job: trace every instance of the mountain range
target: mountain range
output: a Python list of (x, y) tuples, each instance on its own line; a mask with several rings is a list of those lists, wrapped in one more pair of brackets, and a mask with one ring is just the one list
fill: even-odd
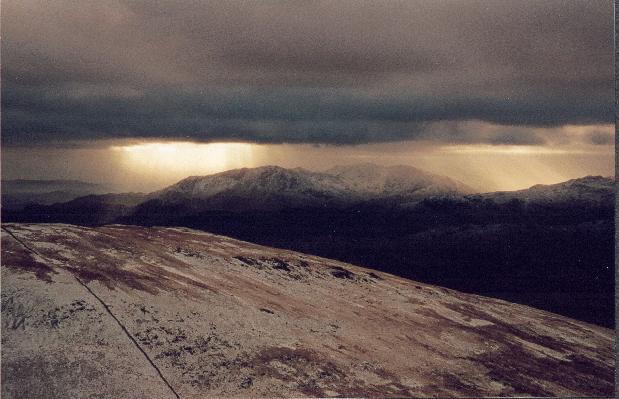
[(458, 181), (405, 166), (389, 167), (361, 164), (336, 167), (322, 173), (271, 166), (249, 169), (238, 169), (212, 175), (190, 177), (164, 189), (151, 193), (91, 195), (52, 205), (29, 205), (20, 210), (3, 209), (2, 222), (52, 222), (96, 226), (113, 223), (148, 226), (185, 226), (260, 244), (303, 252), (376, 269), (403, 277), (473, 293), (506, 299), (605, 326), (614, 326), (614, 178), (590, 176), (550, 185), (537, 185), (525, 190), (479, 194)]
[(105, 223), (134, 213), (141, 216), (148, 212), (165, 211), (184, 215), (204, 211), (272, 211), (290, 208), (349, 208), (354, 206), (411, 207), (424, 200), (440, 198), (463, 201), (489, 200), (500, 205), (515, 200), (527, 204), (591, 204), (608, 205), (614, 201), (614, 179), (600, 176), (589, 176), (551, 185), (536, 185), (524, 190), (476, 194), (472, 188), (458, 181), (410, 166), (381, 166), (366, 163), (333, 167), (323, 172), (315, 172), (298, 168), (288, 169), (277, 166), (237, 169), (206, 176), (191, 176), (163, 189), (147, 194), (138, 193), (102, 194), (104, 186), (74, 181), (3, 181), (3, 208), (10, 211), (23, 209), (27, 205), (33, 205), (26, 213), (38, 212), (52, 215), (64, 212), (78, 214), (81, 208), (100, 209), (103, 215), (98, 215), (93, 223)]

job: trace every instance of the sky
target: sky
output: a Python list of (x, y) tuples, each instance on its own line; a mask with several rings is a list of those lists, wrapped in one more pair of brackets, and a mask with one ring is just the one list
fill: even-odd
[(143, 191), (155, 190), (189, 175), (208, 174), (232, 168), (274, 164), (318, 170), (345, 163), (409, 164), (455, 178), (483, 191), (523, 188), (538, 183), (551, 183), (586, 175), (614, 175), (614, 102), (613, 1), (470, 1), (240, 1), (81, 1), (4, 0), (2, 4), (2, 178), (72, 178), (105, 183), (120, 190)]

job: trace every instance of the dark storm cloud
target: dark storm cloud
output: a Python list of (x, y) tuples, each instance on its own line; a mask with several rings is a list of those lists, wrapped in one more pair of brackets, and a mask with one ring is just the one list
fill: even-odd
[[(3, 3), (2, 24), (3, 31), (2, 138), (4, 145), (33, 145), (108, 138), (177, 138), (208, 141), (303, 142), (347, 144), (415, 139), (451, 142), (529, 144), (543, 144), (547, 139), (522, 127), (607, 123), (613, 122), (612, 3), (599, 1), (454, 2), (200, 2), (196, 1), (140, 2), (107, 1), (103, 2), (43, 2), (11, 0)], [(479, 120), (506, 126), (491, 135), (470, 130), (464, 121)]]

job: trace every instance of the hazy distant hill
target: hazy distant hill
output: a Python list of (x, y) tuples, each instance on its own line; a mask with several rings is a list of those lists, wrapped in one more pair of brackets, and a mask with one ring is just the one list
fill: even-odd
[(60, 225), (4, 224), (2, 234), (2, 397), (28, 398), (84, 398), (339, 397), (496, 397), (519, 396), (611, 397), (614, 389), (615, 348), (614, 331), (524, 306), (429, 285), (324, 258), (262, 246), (184, 228), (149, 228), (117, 225), (95, 228)]
[(104, 188), (102, 185), (93, 183), (76, 180), (47, 180), (25, 179), (2, 179), (2, 189), (9, 192), (30, 192), (37, 193), (59, 191), (82, 191), (102, 189)]
[[(129, 216), (134, 212), (134, 208), (146, 199), (146, 194), (140, 193), (119, 193), (117, 194), (87, 195), (78, 197), (67, 202), (55, 203), (51, 205), (43, 205), (33, 204), (27, 205), (17, 214), (28, 215), (42, 222), (54, 222), (61, 221), (65, 223), (77, 224), (94, 225), (106, 224), (119, 218)], [(5, 212), (10, 215), (12, 212)]]
[(98, 184), (74, 180), (37, 180), (18, 179), (14, 180), (2, 180), (0, 188), (2, 193), (2, 207), (5, 209), (20, 209), (29, 204), (37, 204), (48, 205), (61, 202), (66, 202), (78, 197), (93, 194), (102, 194), (111, 191), (108, 187)]

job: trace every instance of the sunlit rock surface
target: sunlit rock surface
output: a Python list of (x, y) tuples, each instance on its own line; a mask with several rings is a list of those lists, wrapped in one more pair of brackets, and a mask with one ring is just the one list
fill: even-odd
[(327, 259), (247, 243), (190, 229), (111, 226), (92, 229), (66, 225), (3, 224), (2, 237), (2, 398), (67, 398), (72, 397), (155, 398), (346, 396), (346, 397), (610, 396), (614, 393), (614, 331), (522, 306), (427, 285)]

